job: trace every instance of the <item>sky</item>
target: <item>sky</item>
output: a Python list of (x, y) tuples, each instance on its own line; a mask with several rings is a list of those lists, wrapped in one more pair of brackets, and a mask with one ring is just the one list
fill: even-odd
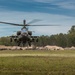
[[(23, 21), (25, 18), (26, 22), (27, 23), (28, 23), (33, 20), (35, 19), (40, 20), (40, 21), (33, 23), (30, 24), (33, 25), (44, 25), (42, 24), (47, 25), (60, 25), (58, 26), (52, 26), (38, 27), (40, 26), (36, 27), (37, 26), (33, 27), (28, 27), (30, 31), (33, 31), (33, 35), (49, 35), (63, 33), (67, 33), (74, 24), (75, 26), (75, 0), (0, 0), (0, 21), (8, 22), (12, 23), (23, 24)], [(16, 31), (20, 30), (21, 28), (22, 27), (13, 26), (4, 24), (0, 24), (0, 37), (5, 36), (9, 36), (16, 33)]]

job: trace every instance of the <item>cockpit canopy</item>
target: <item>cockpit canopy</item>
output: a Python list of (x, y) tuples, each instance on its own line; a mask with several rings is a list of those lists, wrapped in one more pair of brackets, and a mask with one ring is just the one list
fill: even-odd
[(27, 30), (24, 28), (22, 28), (21, 31), (21, 33), (27, 33)]

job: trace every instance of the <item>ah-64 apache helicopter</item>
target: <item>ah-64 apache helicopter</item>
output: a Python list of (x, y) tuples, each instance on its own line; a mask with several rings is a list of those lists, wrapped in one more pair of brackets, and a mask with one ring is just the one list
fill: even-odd
[(23, 20), (23, 24), (17, 24), (13, 23), (3, 22), (0, 21), (0, 23), (12, 25), (17, 26), (22, 26), (21, 30), (19, 31), (17, 31), (16, 35), (14, 35), (10, 36), (10, 40), (11, 42), (14, 41), (18, 44), (19, 47), (22, 43), (22, 46), (24, 46), (27, 42), (30, 47), (31, 45), (31, 43), (35, 41), (38, 42), (38, 36), (32, 36), (32, 31), (29, 31), (27, 27), (30, 26), (57, 26), (55, 25), (30, 25), (30, 24), (35, 22), (40, 20), (33, 20), (30, 22), (26, 24), (26, 20)]

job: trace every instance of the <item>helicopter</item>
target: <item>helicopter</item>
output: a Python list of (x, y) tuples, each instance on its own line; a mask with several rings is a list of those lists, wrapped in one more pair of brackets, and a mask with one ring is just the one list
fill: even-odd
[(23, 45), (24, 47), (27, 42), (30, 47), (31, 45), (31, 43), (34, 42), (38, 42), (39, 41), (38, 38), (40, 36), (32, 36), (32, 31), (29, 31), (27, 27), (30, 26), (57, 26), (55, 25), (30, 25), (30, 24), (41, 20), (34, 19), (36, 20), (33, 20), (26, 24), (26, 20), (23, 20), (23, 24), (17, 24), (13, 23), (5, 22), (0, 21), (0, 23), (12, 25), (17, 26), (22, 26), (21, 30), (16, 32), (16, 35), (14, 35), (10, 36), (10, 42), (14, 42), (13, 41), (17, 43), (17, 44), (19, 47), (22, 43), (22, 47)]

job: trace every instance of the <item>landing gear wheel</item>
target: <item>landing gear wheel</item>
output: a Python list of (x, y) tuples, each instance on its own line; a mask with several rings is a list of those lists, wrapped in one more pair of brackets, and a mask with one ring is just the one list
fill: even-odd
[(36, 42), (38, 42), (38, 38), (37, 37)]
[(10, 38), (10, 42), (12, 42), (12, 38)]
[(31, 46), (31, 42), (28, 42), (28, 45)]

